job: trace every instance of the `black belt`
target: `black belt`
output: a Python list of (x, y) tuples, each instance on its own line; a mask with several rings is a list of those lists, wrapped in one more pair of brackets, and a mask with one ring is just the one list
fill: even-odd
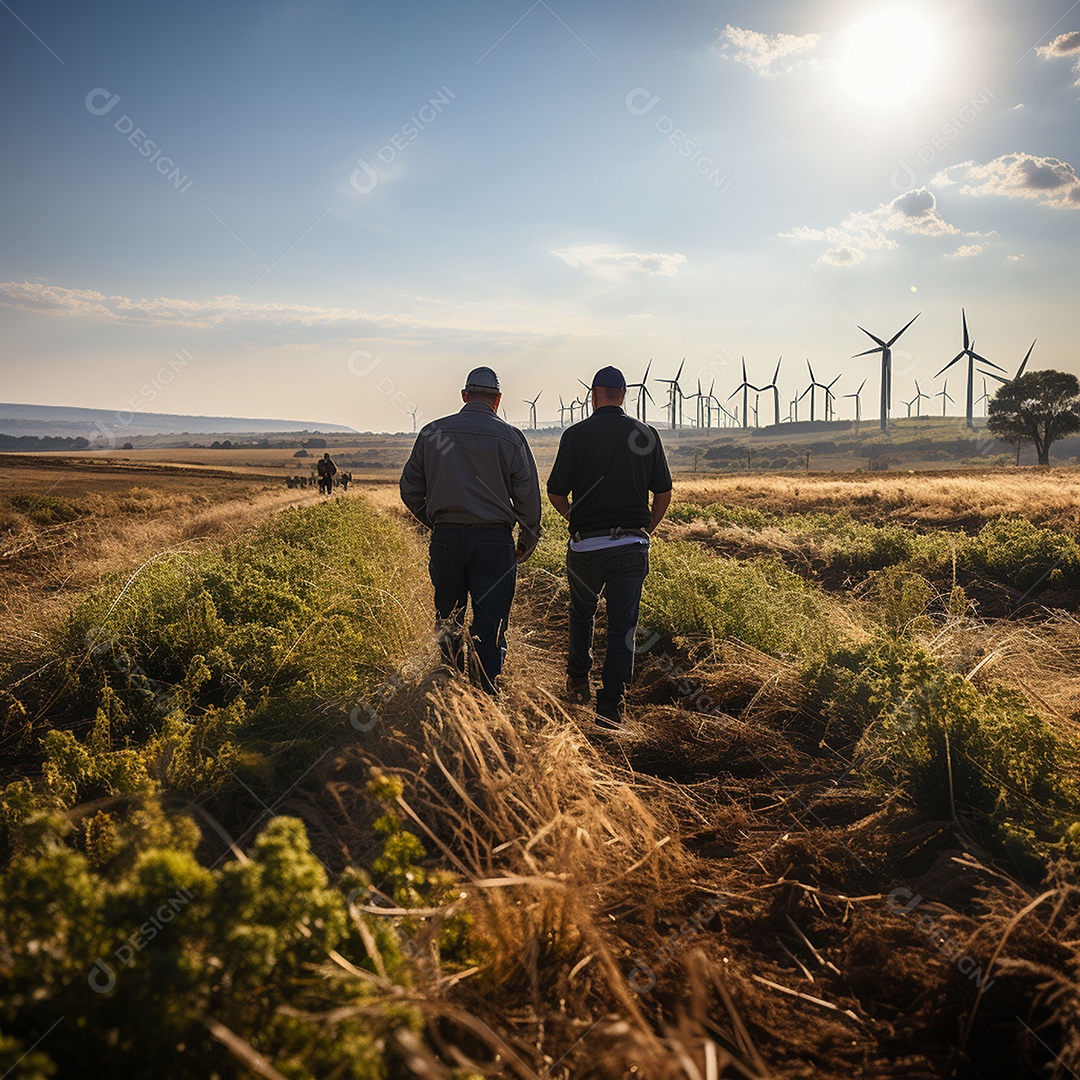
[(579, 532), (572, 534), (571, 539), (574, 542), (601, 537), (607, 537), (614, 540), (626, 537), (631, 537), (649, 540), (649, 534), (645, 529), (616, 527), (610, 529), (588, 532)]
[(452, 528), (470, 528), (499, 529), (513, 529), (513, 525), (505, 523), (465, 523), (443, 522), (436, 522), (433, 527)]

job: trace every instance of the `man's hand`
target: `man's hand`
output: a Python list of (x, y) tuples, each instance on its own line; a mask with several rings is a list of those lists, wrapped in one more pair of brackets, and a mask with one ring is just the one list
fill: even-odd
[(517, 562), (520, 563), (526, 560), (531, 553), (531, 550), (518, 543), (515, 549), (515, 557)]
[(672, 490), (665, 492), (653, 494), (651, 513), (651, 520), (646, 530), (651, 536), (662, 520), (670, 504), (672, 497)]
[(549, 492), (548, 497), (554, 509), (565, 519), (569, 522), (571, 505), (567, 496), (554, 494)]

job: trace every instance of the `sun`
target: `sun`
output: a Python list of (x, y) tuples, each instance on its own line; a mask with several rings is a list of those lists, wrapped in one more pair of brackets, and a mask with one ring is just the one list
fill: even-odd
[(912, 5), (880, 8), (855, 20), (841, 33), (835, 71), (840, 84), (847, 94), (873, 109), (901, 108), (914, 103), (930, 92), (943, 74), (945, 29), (940, 20)]

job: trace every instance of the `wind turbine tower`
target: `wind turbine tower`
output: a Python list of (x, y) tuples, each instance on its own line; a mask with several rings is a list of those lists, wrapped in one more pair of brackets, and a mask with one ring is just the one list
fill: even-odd
[(962, 307), (963, 348), (953, 359), (938, 372), (935, 378), (939, 376), (960, 360), (967, 356), (968, 363), (966, 393), (966, 426), (973, 431), (975, 427), (973, 420), (973, 385), (974, 365), (976, 361), (987, 365), (999, 371), (1004, 371), (1005, 369), (987, 360), (974, 351), (974, 341), (970, 340), (966, 319), (966, 313)]
[(858, 328), (877, 343), (876, 347), (854, 355), (855, 358), (872, 354), (880, 351), (882, 355), (881, 366), (880, 427), (883, 432), (887, 430), (889, 413), (891, 405), (892, 357), (891, 349), (893, 345), (912, 323), (919, 317), (919, 313), (886, 342), (861, 326)]
[(866, 382), (865, 378), (855, 393), (843, 395), (846, 398), (855, 398), (855, 432), (858, 433), (859, 427), (861, 420), (861, 394)]
[(528, 398), (522, 401), (530, 406), (530, 430), (536, 430), (537, 424), (536, 403), (541, 395), (542, 393), (542, 389), (531, 402)]

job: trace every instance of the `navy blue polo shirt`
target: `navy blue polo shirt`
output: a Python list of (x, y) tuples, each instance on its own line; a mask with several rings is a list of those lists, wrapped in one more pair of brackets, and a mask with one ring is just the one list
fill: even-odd
[(672, 481), (659, 435), (653, 427), (627, 415), (620, 406), (606, 405), (597, 409), (588, 417), (564, 430), (547, 485), (548, 494), (572, 496), (569, 528), (570, 534), (606, 531), (613, 528), (644, 529), (651, 520), (649, 493), (662, 493), (672, 490)]

